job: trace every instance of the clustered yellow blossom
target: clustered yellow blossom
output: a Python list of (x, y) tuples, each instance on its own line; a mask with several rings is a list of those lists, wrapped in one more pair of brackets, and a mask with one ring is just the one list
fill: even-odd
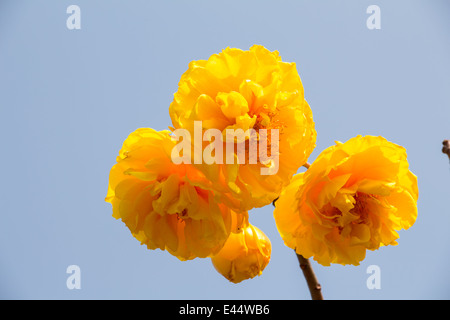
[(291, 248), (295, 249), (297, 253), (307, 258), (312, 257), (322, 265), (333, 263), (358, 265), (365, 257), (366, 250), (376, 250), (381, 246), (396, 245), (399, 237), (397, 230), (407, 229), (413, 225), (417, 216), (417, 203), (418, 195), (417, 178), (409, 169), (405, 149), (381, 137), (365, 136), (357, 136), (344, 143), (339, 142), (322, 152), (306, 172), (296, 175), (289, 186), (283, 191), (276, 203), (274, 215), (278, 229), (286, 245)]
[(208, 181), (202, 173), (189, 164), (174, 165), (171, 160), (171, 150), (176, 143), (171, 139), (169, 130), (158, 132), (152, 129), (142, 129), (132, 132), (125, 141), (117, 159), (117, 164), (111, 169), (109, 187), (106, 200), (112, 204), (114, 217), (123, 221), (130, 230), (134, 237), (151, 249), (157, 249), (166, 250), (183, 261), (199, 257), (203, 258), (218, 252), (224, 244), (230, 233), (231, 227), (231, 210), (222, 203), (215, 201), (213, 192), (208, 189)]
[[(311, 109), (305, 99), (303, 86), (295, 64), (282, 61), (277, 51), (271, 52), (262, 46), (254, 45), (247, 51), (232, 48), (228, 48), (206, 60), (193, 61), (189, 65), (189, 69), (183, 74), (179, 83), (179, 87), (169, 108), (169, 112), (175, 129), (182, 128), (190, 131), (194, 136), (194, 121), (202, 121), (202, 134), (208, 129), (219, 129), (225, 137), (227, 129), (255, 130), (258, 140), (262, 129), (266, 130), (267, 141), (266, 146), (268, 155), (276, 148), (278, 163), (264, 163), (260, 161), (252, 165), (249, 160), (248, 140), (241, 142), (246, 144), (246, 156), (243, 164), (215, 164), (198, 166), (210, 180), (214, 181), (221, 195), (221, 200), (238, 210), (246, 210), (267, 205), (277, 198), (283, 187), (287, 185), (300, 166), (304, 164), (315, 147), (316, 135)], [(272, 167), (275, 174), (261, 175), (261, 167)], [(279, 135), (278, 139), (271, 140), (273, 128)], [(277, 144), (275, 148), (270, 144)]]
[[(278, 230), (286, 245), (305, 257), (312, 257), (325, 266), (331, 263), (357, 264), (364, 258), (366, 250), (375, 250), (381, 246), (396, 244), (397, 231), (411, 227), (416, 220), (418, 191), (416, 178), (409, 170), (404, 149), (380, 137), (358, 137), (326, 149), (305, 173), (296, 174), (299, 168), (306, 163), (316, 144), (316, 132), (311, 110), (305, 99), (302, 83), (294, 63), (283, 62), (277, 51), (271, 52), (262, 46), (254, 45), (247, 51), (229, 48), (204, 60), (192, 61), (187, 71), (182, 75), (169, 112), (172, 122), (171, 131), (157, 131), (147, 128), (137, 129), (125, 140), (110, 174), (106, 201), (112, 203), (113, 217), (123, 221), (135, 238), (150, 249), (165, 250), (179, 259), (210, 258), (215, 269), (231, 282), (236, 283), (261, 275), (271, 258), (271, 242), (262, 231), (250, 223), (248, 210), (267, 205), (277, 199), (274, 215)], [(244, 139), (233, 136), (231, 154), (227, 152), (230, 145), (230, 132), (245, 132)], [(201, 161), (204, 154), (209, 154), (215, 161)], [(189, 150), (179, 148), (181, 144), (187, 145)], [(180, 157), (175, 161), (173, 157), (177, 152)]]

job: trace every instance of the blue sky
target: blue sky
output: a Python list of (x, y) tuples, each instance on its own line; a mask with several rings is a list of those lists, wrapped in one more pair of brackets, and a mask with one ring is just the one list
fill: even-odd
[[(411, 169), (419, 178), (418, 220), (410, 230), (400, 232), (399, 245), (370, 252), (360, 266), (322, 266), (312, 262), (327, 299), (450, 299), (448, 264), (450, 260), (449, 206), (450, 166), (448, 158), (440, 152), (442, 140), (450, 138), (450, 28), (450, 5), (445, 0), (351, 1), (198, 1), (105, 1), (59, 1), (3, 0), (0, 5), (0, 135), (2, 143), (0, 198), (2, 204), (0, 230), (0, 299), (310, 299), (293, 251), (284, 246), (275, 226), (271, 206), (250, 211), (250, 220), (272, 239), (272, 258), (263, 275), (236, 285), (228, 282), (215, 271), (208, 259), (181, 262), (166, 252), (148, 250), (136, 241), (122, 222), (112, 218), (111, 205), (104, 202), (109, 173), (123, 141), (129, 133), (142, 126), (162, 130), (171, 125), (168, 109), (181, 75), (192, 60), (205, 59), (227, 47), (247, 49), (255, 43), (279, 52), (284, 61), (296, 62), (316, 124), (317, 144), (309, 162), (336, 140), (345, 141), (357, 135), (380, 135), (406, 148)], [(381, 30), (368, 30), (366, 8), (373, 3), (381, 7)], [(66, 8), (74, 3), (81, 8), (81, 30), (68, 30)], [(76, 264), (81, 269), (81, 290), (68, 290), (66, 267)], [(366, 285), (369, 265), (378, 265), (381, 271), (381, 289), (369, 290)]]

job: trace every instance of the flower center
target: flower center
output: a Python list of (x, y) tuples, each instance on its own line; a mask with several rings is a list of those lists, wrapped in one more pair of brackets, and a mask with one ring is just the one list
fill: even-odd
[(365, 223), (367, 222), (370, 212), (369, 205), (372, 200), (376, 198), (376, 196), (374, 195), (357, 192), (354, 197), (355, 201), (355, 203), (354, 208), (350, 210), (350, 212), (358, 217), (359, 218), (353, 221), (351, 222), (355, 224)]

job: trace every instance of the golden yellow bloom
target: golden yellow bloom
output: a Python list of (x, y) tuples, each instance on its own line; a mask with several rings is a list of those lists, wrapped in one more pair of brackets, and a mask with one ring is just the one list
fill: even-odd
[[(235, 209), (244, 211), (269, 204), (279, 195), (283, 186), (287, 185), (292, 177), (307, 160), (315, 146), (316, 134), (311, 110), (304, 97), (304, 91), (295, 63), (282, 62), (277, 51), (271, 52), (262, 46), (254, 45), (247, 51), (231, 48), (224, 49), (221, 53), (212, 55), (208, 60), (191, 61), (187, 70), (182, 76), (169, 109), (174, 129), (187, 129), (193, 138), (195, 134), (194, 123), (201, 120), (202, 151), (217, 138), (205, 138), (208, 129), (218, 130), (222, 133), (223, 157), (213, 164), (195, 164), (214, 184), (215, 188), (220, 191), (223, 201)], [(239, 158), (240, 164), (230, 164), (226, 157), (226, 137), (234, 137), (226, 129), (250, 133), (243, 139), (235, 140), (233, 161)], [(259, 152), (256, 162), (252, 162), (252, 153), (250, 132), (254, 130)], [(237, 153), (240, 143), (245, 150), (241, 158)]]
[(398, 230), (407, 229), (413, 225), (417, 216), (417, 203), (418, 195), (417, 178), (409, 169), (405, 149), (381, 137), (365, 136), (357, 136), (344, 143), (337, 142), (336, 145), (324, 150), (306, 172), (296, 175), (289, 186), (285, 189), (276, 203), (274, 214), (278, 229), (286, 245), (294, 249), (306, 258), (312, 257), (322, 265), (333, 263), (358, 265), (365, 257), (366, 250), (375, 250), (382, 246), (397, 244)]
[(260, 275), (270, 261), (271, 249), (271, 243), (268, 237), (258, 228), (248, 223), (248, 215), (230, 235), (224, 246), (219, 253), (211, 257), (212, 262), (216, 270), (231, 282), (238, 283), (244, 280), (253, 278)]
[(224, 244), (231, 230), (231, 217), (230, 210), (225, 205), (215, 201), (213, 192), (208, 190), (210, 183), (203, 174), (190, 165), (177, 165), (171, 162), (171, 152), (175, 144), (170, 137), (170, 131), (164, 131), (158, 132), (152, 129), (139, 129), (129, 135), (125, 141), (117, 159), (117, 164), (113, 166), (110, 173), (109, 186), (106, 201), (112, 204), (114, 217), (123, 221), (130, 230), (133, 236), (150, 249), (157, 249), (166, 250), (181, 260), (192, 259), (198, 257), (206, 257), (218, 252)]

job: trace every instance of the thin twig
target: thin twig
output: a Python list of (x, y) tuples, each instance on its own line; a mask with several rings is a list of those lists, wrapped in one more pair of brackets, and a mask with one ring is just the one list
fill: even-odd
[(311, 296), (312, 300), (324, 300), (321, 290), (321, 286), (318, 281), (316, 276), (313, 270), (309, 260), (303, 257), (303, 256), (296, 253), (300, 266), (308, 286)]
[(443, 151), (443, 153), (448, 155), (450, 161), (450, 140), (444, 140), (442, 144), (443, 144), (442, 153)]
[[(303, 256), (296, 253), (300, 268), (302, 271), (308, 286), (311, 296), (312, 300), (324, 300), (321, 290), (321, 286), (318, 281), (316, 276), (308, 259), (304, 258)], [(307, 169), (309, 169), (310, 165), (307, 161), (303, 166)], [(275, 204), (278, 199), (278, 196), (272, 203), (275, 208)]]

